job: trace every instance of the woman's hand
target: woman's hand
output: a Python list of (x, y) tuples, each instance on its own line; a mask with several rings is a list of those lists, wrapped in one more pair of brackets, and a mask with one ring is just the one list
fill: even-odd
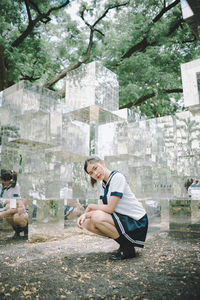
[(85, 221), (86, 220), (86, 216), (85, 213), (83, 214), (78, 218), (77, 222), (77, 226), (81, 229), (83, 229), (82, 225)]
[(91, 210), (96, 210), (98, 205), (94, 204), (89, 204), (86, 209), (85, 212), (87, 213), (93, 211)]

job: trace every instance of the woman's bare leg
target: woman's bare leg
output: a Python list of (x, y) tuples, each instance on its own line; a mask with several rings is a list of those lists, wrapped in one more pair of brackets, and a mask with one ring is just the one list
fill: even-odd
[(86, 220), (83, 225), (84, 228), (90, 231), (99, 235), (101, 235), (109, 237), (113, 239), (115, 239), (119, 237), (119, 234), (116, 228), (113, 220), (111, 215), (102, 211), (98, 210), (99, 211), (95, 211), (91, 214), (91, 218), (87, 219)]
[(6, 217), (6, 219), (7, 223), (11, 225), (13, 227), (14, 226), (13, 215), (11, 216)]
[(25, 213), (19, 215), (17, 212), (13, 217), (14, 226), (15, 225), (17, 225), (23, 228), (27, 225), (28, 221), (28, 215), (29, 214)]
[(91, 219), (86, 219), (83, 225), (82, 224), (83, 228), (84, 228), (89, 231), (94, 233), (98, 235), (105, 236), (107, 236), (101, 232), (101, 231), (97, 229), (91, 221)]

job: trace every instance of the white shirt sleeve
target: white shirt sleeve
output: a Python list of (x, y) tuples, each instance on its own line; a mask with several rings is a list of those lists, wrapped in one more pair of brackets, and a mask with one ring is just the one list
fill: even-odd
[(12, 188), (12, 187), (9, 189), (4, 191), (3, 196), (3, 198), (12, 198), (15, 194), (19, 196), (20, 196), (20, 188), (18, 182), (15, 187)]
[(124, 191), (126, 183), (126, 179), (123, 174), (119, 173), (116, 173), (111, 180), (109, 188), (110, 192), (110, 196), (120, 196), (118, 197), (122, 198)]

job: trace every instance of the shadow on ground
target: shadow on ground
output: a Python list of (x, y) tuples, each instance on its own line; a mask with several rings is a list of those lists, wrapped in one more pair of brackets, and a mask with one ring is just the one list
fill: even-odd
[(113, 240), (96, 236), (92, 234), (88, 234), (78, 229), (68, 229), (65, 233), (65, 238), (54, 241), (38, 243), (28, 243), (24, 241), (16, 243), (11, 240), (8, 244), (0, 243), (1, 258), (0, 259), (0, 299), (45, 299), (49, 300), (62, 299), (119, 299), (124, 300), (155, 299), (199, 299), (200, 295), (200, 233), (197, 231), (175, 232), (158, 232), (149, 236), (144, 249), (138, 249), (136, 258), (117, 262), (113, 262), (109, 260), (110, 252), (117, 249), (117, 245)]

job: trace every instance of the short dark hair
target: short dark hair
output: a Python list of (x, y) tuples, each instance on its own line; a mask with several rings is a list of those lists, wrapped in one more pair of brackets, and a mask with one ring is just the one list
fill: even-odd
[(15, 187), (17, 182), (17, 172), (16, 172), (12, 170), (1, 169), (0, 175), (0, 179), (4, 180), (5, 181), (10, 181), (11, 183), (11, 187)]
[[(84, 164), (84, 171), (88, 174), (87, 170), (88, 164), (98, 162), (102, 162), (103, 160), (97, 156), (93, 155), (88, 157), (87, 157)], [(97, 182), (96, 180), (91, 177), (90, 180), (92, 187), (94, 187), (94, 186)]]

